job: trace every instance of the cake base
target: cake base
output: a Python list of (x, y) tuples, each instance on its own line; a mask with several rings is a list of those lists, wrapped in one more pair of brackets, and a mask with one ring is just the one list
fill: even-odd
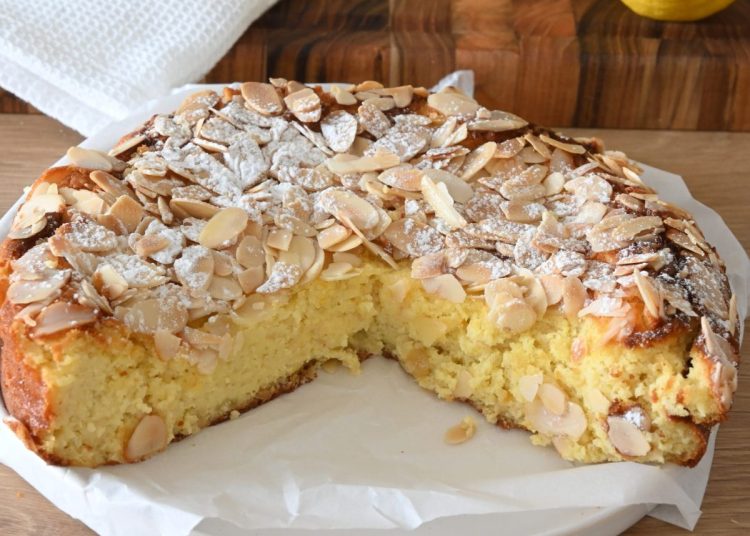
[[(200, 326), (203, 330), (232, 333), (235, 342), (230, 354), (207, 373), (183, 355), (165, 361), (157, 356), (152, 338), (127, 331), (119, 322), (109, 320), (54, 336), (31, 339), (22, 321), (9, 322), (15, 310), (7, 304), (2, 314), (10, 328), (3, 334), (2, 385), (7, 408), (18, 421), (15, 427), (42, 457), (54, 464), (88, 466), (137, 461), (163, 449), (167, 444), (243, 412), (312, 380), (321, 365), (332, 358), (357, 373), (362, 357), (379, 353), (396, 359), (418, 384), (443, 399), (468, 402), (492, 422), (506, 428), (530, 429), (534, 444), (555, 446), (566, 459), (582, 462), (627, 460), (695, 465), (705, 450), (709, 427), (720, 413), (702, 375), (709, 373), (695, 354), (687, 371), (685, 349), (695, 337), (697, 326), (677, 326), (639, 347), (612, 340), (602, 342), (603, 327), (593, 319), (571, 320), (551, 309), (530, 331), (509, 336), (488, 320), (483, 301), (470, 299), (459, 305), (428, 294), (406, 269), (395, 271), (373, 260), (366, 262), (358, 276), (339, 282), (314, 281), (291, 293), (248, 303), (227, 324)], [(649, 421), (643, 432), (649, 443), (648, 453), (636, 456), (621, 452), (611, 443), (609, 417), (619, 417), (635, 409)], [(584, 421), (583, 429), (571, 432), (565, 417), (540, 424), (538, 402), (544, 390), (562, 390), (565, 402), (579, 407)], [(530, 401), (524, 384), (536, 376), (541, 380)]]

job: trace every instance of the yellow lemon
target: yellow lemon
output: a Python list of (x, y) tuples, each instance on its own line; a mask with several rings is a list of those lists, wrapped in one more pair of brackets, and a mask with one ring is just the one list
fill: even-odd
[(622, 0), (623, 3), (636, 13), (647, 18), (664, 21), (693, 21), (702, 19), (710, 16), (722, 10), (731, 4), (735, 0)]

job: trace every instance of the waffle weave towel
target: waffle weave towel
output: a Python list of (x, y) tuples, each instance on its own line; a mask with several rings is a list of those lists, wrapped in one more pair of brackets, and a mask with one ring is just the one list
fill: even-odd
[(32, 2), (0, 0), (0, 85), (47, 114), (86, 135), (90, 135), (111, 121), (123, 118), (137, 106), (150, 99), (167, 94), (173, 88), (199, 79), (224, 55), (252, 21), (258, 18), (276, 0), (165, 0), (145, 2), (86, 0), (36, 0)]

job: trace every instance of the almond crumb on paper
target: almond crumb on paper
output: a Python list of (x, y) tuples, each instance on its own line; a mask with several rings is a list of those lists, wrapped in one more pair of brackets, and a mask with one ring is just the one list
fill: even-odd
[(447, 430), (444, 436), (444, 440), (447, 444), (456, 445), (466, 442), (474, 436), (476, 431), (476, 424), (473, 418), (469, 416), (463, 418), (461, 422)]

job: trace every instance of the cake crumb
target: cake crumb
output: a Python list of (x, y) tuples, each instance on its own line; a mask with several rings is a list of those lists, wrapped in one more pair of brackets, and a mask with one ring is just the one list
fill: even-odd
[(463, 418), (461, 422), (447, 430), (444, 436), (444, 440), (447, 444), (454, 445), (460, 444), (466, 442), (474, 436), (476, 431), (476, 424), (473, 418), (469, 416)]
[(321, 368), (327, 373), (332, 374), (336, 372), (340, 368), (341, 362), (337, 359), (330, 359), (322, 363)]
[(232, 420), (234, 420), (240, 417), (241, 413), (237, 410), (232, 410), (229, 415), (229, 419)]

